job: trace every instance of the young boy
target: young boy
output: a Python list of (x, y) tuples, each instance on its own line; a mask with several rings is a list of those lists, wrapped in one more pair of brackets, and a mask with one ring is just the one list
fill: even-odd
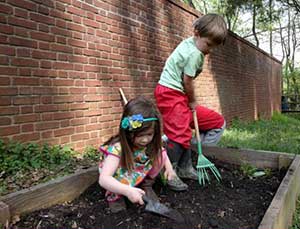
[(196, 103), (193, 81), (202, 70), (205, 55), (209, 54), (212, 49), (219, 45), (224, 43), (227, 33), (226, 23), (222, 17), (216, 14), (207, 14), (197, 19), (193, 25), (194, 29), (194, 36), (183, 40), (172, 53), (167, 60), (164, 67), (159, 81), (155, 91), (155, 95), (157, 106), (162, 115), (163, 119), (164, 132), (168, 139), (166, 145), (169, 158), (177, 175), (176, 179), (167, 182), (170, 188), (177, 191), (187, 190), (188, 186), (179, 178), (193, 179), (198, 180), (198, 175), (192, 165), (190, 143), (191, 145), (192, 131), (193, 125), (192, 111), (196, 109), (199, 128), (202, 138), (202, 144), (215, 145), (220, 139), (225, 127), (225, 121), (223, 117), (216, 112), (205, 107), (201, 106)]

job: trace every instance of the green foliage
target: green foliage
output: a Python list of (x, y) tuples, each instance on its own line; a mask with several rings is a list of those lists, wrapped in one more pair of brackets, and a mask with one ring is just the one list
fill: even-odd
[(242, 173), (244, 176), (253, 177), (253, 175), (257, 170), (257, 168), (249, 164), (245, 163), (246, 164), (242, 164), (240, 168), (240, 169), (242, 172)]
[(98, 150), (92, 147), (88, 147), (82, 155), (71, 148), (67, 146), (58, 146), (60, 145), (51, 146), (47, 144), (41, 145), (34, 143), (23, 143), (13, 142), (5, 143), (0, 139), (0, 196), (10, 192), (19, 190), (51, 179), (55, 177), (68, 174), (74, 171), (78, 168), (86, 168), (91, 166), (98, 162), (100, 154), (99, 154)]
[(67, 147), (55, 146), (50, 146), (46, 144), (40, 147), (37, 143), (20, 144), (22, 143), (11, 142), (6, 144), (0, 139), (0, 164), (1, 170), (5, 173), (1, 175), (4, 177), (14, 175), (18, 172), (24, 172), (29, 171), (35, 169), (42, 169), (40, 168), (51, 169), (60, 165), (63, 165), (71, 161), (73, 156), (74, 152), (71, 148)]
[(295, 215), (294, 213), (293, 220), (293, 225), (288, 229), (300, 229), (300, 196), (297, 201)]
[(91, 146), (88, 146), (85, 150), (83, 154), (83, 158), (86, 159), (93, 161), (99, 161), (100, 159), (100, 157), (101, 153), (100, 155), (99, 150)]
[(269, 168), (265, 168), (264, 171), (266, 177), (271, 177), (272, 175), (272, 170)]

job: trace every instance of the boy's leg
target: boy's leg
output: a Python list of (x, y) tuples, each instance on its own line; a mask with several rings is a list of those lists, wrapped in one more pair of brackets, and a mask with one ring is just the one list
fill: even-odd
[(217, 144), (220, 140), (226, 127), (226, 122), (224, 122), (224, 124), (221, 128), (215, 129), (210, 130), (203, 133), (201, 133), (201, 137), (202, 143), (203, 145), (212, 146), (216, 146)]
[[(226, 126), (226, 123), (222, 115), (212, 110), (202, 106), (197, 106), (196, 108), (198, 121), (199, 129), (201, 136), (201, 143), (204, 145), (208, 145), (212, 146), (216, 145), (219, 141), (223, 133)], [(192, 139), (192, 144), (196, 144), (196, 139)], [(194, 123), (191, 123), (191, 127), (194, 128)]]
[[(168, 149), (167, 144), (166, 146), (167, 150), (163, 150), (162, 153), (162, 161), (159, 162), (153, 165), (152, 169), (149, 171), (148, 176), (149, 178), (147, 179), (151, 179), (154, 180), (155, 178), (163, 168), (165, 164), (165, 161), (167, 157), (167, 153)], [(188, 187), (185, 183), (184, 184), (176, 174), (176, 177), (171, 181), (167, 181), (169, 188), (175, 191), (183, 191), (187, 189)], [(180, 155), (171, 154), (171, 156), (173, 156), (177, 157), (178, 155), (178, 159), (179, 161)], [(175, 164), (172, 164), (174, 169)], [(145, 184), (148, 186), (149, 182)], [(169, 158), (171, 162), (172, 163), (171, 159)], [(173, 161), (174, 159), (173, 157), (172, 157)], [(152, 188), (152, 184), (153, 184), (152, 182), (151, 186)], [(177, 158), (175, 158), (176, 161), (177, 159)], [(175, 171), (176, 173), (176, 170)]]
[[(185, 150), (181, 145), (171, 140), (167, 140), (166, 148), (167, 150), (168, 156), (176, 173), (177, 175), (178, 169), (178, 165), (181, 158)], [(176, 175), (174, 179), (170, 180), (167, 181), (168, 185), (171, 190), (178, 191), (182, 191), (187, 190), (188, 186), (187, 184), (186, 184)]]
[(191, 159), (192, 154), (192, 150), (189, 148), (190, 149), (186, 149), (181, 158), (178, 164), (177, 173), (177, 175), (181, 178), (189, 179), (198, 180), (198, 177), (197, 172), (194, 168), (192, 164), (192, 157)]

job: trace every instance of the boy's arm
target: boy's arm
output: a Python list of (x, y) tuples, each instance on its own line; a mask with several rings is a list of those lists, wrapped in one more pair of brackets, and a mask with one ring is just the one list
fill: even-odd
[(196, 102), (194, 90), (194, 85), (193, 78), (189, 76), (184, 74), (183, 81), (184, 90), (187, 96), (189, 101), (189, 105), (192, 111), (193, 110), (195, 109), (197, 104)]
[(143, 204), (142, 196), (146, 193), (141, 189), (129, 186), (130, 185), (123, 184), (114, 178), (113, 175), (117, 169), (121, 159), (115, 156), (111, 155), (107, 156), (105, 160), (102, 168), (100, 174), (99, 180), (99, 184), (105, 189), (109, 191), (114, 193), (123, 195), (128, 197), (128, 198), (131, 202), (136, 203)]

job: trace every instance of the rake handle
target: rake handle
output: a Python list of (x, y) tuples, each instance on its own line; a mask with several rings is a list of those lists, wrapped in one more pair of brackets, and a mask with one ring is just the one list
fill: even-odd
[(126, 105), (128, 101), (122, 89), (123, 88), (119, 88), (119, 91), (121, 95), (122, 99), (124, 103), (124, 105)]
[(193, 110), (193, 118), (195, 129), (196, 134), (197, 146), (198, 150), (198, 154), (202, 154), (201, 143), (201, 139), (199, 129), (197, 115), (196, 110)]

